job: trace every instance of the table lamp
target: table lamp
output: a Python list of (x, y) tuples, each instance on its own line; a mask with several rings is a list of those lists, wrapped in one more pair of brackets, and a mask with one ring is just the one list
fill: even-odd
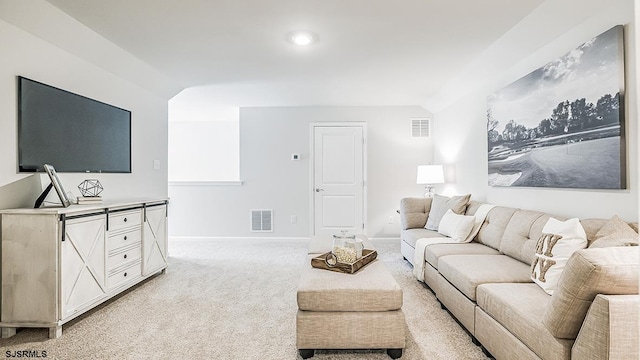
[(426, 190), (424, 197), (433, 197), (434, 193), (433, 188), (433, 184), (439, 184), (444, 183), (443, 165), (419, 165), (417, 169), (417, 184), (426, 184), (425, 188)]

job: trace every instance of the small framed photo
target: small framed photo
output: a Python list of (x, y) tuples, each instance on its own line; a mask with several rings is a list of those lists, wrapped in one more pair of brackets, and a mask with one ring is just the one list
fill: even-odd
[(57, 194), (61, 202), (64, 207), (69, 207), (71, 203), (67, 196), (61, 183), (53, 166), (44, 163), (44, 169), (48, 175), (54, 188), (55, 188)]

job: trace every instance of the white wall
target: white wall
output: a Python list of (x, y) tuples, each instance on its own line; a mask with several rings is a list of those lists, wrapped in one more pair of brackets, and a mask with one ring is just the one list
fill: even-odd
[[(435, 130), (438, 135), (435, 142), (435, 161), (454, 166), (457, 171), (457, 184), (449, 186), (448, 190), (460, 193), (471, 193), (475, 199), (501, 205), (545, 211), (562, 216), (593, 217), (609, 218), (616, 213), (628, 221), (635, 221), (638, 217), (638, 110), (636, 25), (633, 18), (633, 0), (586, 1), (579, 4), (566, 0), (546, 2), (504, 36), (470, 67), (462, 71), (468, 78), (459, 78), (453, 83), (464, 93), (462, 98), (455, 98), (452, 91), (449, 98), (441, 98), (442, 102), (451, 105), (435, 113)], [(615, 191), (527, 188), (510, 188), (488, 187), (487, 182), (486, 120), (487, 96), (617, 24), (625, 24), (626, 70), (626, 98), (628, 182), (628, 189)]]
[[(633, 67), (635, 72), (634, 83), (636, 94), (637, 94), (640, 88), (640, 77), (638, 71), (638, 66), (640, 63), (640, 58), (637, 54), (640, 49), (640, 0), (634, 0), (634, 19), (632, 28), (633, 30), (635, 41), (633, 45), (636, 53)], [(629, 106), (635, 106), (636, 110), (636, 116), (640, 115), (640, 97), (636, 95), (635, 100), (631, 99), (627, 102), (635, 104)], [(640, 136), (640, 126), (636, 125), (636, 143)], [(636, 161), (638, 171), (640, 171), (640, 155), (638, 155)], [(637, 200), (640, 205), (640, 191), (637, 191)], [(638, 212), (638, 220), (640, 223), (640, 209)], [(636, 118), (636, 124), (638, 123), (637, 116)], [(636, 151), (640, 153), (640, 150)], [(639, 184), (640, 180), (638, 180)]]
[[(368, 131), (368, 219), (367, 234), (372, 237), (399, 237), (399, 219), (396, 213), (401, 198), (407, 196), (421, 196), (425, 189), (415, 183), (417, 165), (431, 163), (433, 159), (431, 139), (412, 139), (410, 132), (410, 117), (431, 117), (429, 112), (417, 107), (299, 107), (277, 108), (240, 108), (240, 177), (243, 182), (242, 186), (169, 186), (173, 214), (185, 214), (185, 216), (173, 215), (169, 231), (171, 236), (236, 237), (267, 236), (292, 237), (309, 237), (309, 195), (311, 188), (309, 176), (310, 124), (317, 122), (366, 122)], [(253, 233), (249, 231), (249, 209), (274, 209), (274, 233)], [(301, 161), (291, 161), (290, 155), (301, 154)], [(297, 215), (297, 224), (290, 224), (290, 215)], [(393, 217), (395, 223), (387, 224), (389, 215)]]
[(205, 97), (201, 88), (195, 87), (186, 89), (169, 101), (169, 181), (239, 181), (239, 108), (215, 105)]
[[(24, 179), (30, 175), (17, 174), (17, 87), (16, 76), (20, 75), (132, 111), (132, 174), (77, 174), (65, 173), (59, 174), (66, 190), (78, 195), (77, 185), (86, 178), (98, 178), (104, 186), (103, 198), (116, 198), (167, 195), (167, 99), (119, 77), (32, 34), (1, 19), (0, 21), (0, 95), (0, 196), (3, 188), (18, 189), (19, 194), (0, 197), (0, 208), (31, 206), (38, 194), (33, 192), (33, 181)], [(160, 160), (161, 170), (153, 170), (153, 160)], [(25, 181), (27, 186), (15, 186)], [(73, 42), (75, 38), (69, 37), (66, 41)], [(2, 16), (12, 16), (5, 12)]]
[(239, 120), (234, 121), (169, 121), (169, 181), (239, 181)]

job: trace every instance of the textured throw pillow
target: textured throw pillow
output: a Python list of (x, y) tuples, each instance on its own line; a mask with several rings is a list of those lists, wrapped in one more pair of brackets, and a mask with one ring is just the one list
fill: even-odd
[(543, 227), (542, 234), (537, 243), (536, 252), (531, 268), (531, 278), (537, 284), (546, 292), (551, 295), (556, 288), (558, 280), (569, 258), (575, 251), (586, 248), (587, 243), (586, 234), (578, 218), (561, 221), (551, 217)]
[(451, 209), (455, 214), (464, 214), (471, 195), (469, 194), (460, 196), (448, 197), (435, 194), (431, 206), (425, 227), (425, 229), (437, 231), (441, 220), (447, 210)]
[(589, 248), (594, 248), (631, 245), (638, 245), (638, 233), (634, 230), (623, 220), (616, 215), (614, 215), (596, 234), (595, 239)]
[(438, 229), (438, 232), (443, 235), (450, 237), (456, 241), (460, 242), (464, 242), (474, 226), (475, 221), (475, 217), (456, 214), (449, 208), (441, 219)]

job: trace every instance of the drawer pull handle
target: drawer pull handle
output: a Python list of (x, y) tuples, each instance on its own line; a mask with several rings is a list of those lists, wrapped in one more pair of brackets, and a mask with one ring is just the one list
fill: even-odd
[(127, 258), (127, 254), (125, 254), (124, 257), (125, 260)]
[(124, 274), (124, 277), (128, 276), (127, 275), (126, 271)]
[(125, 222), (127, 222), (127, 218), (125, 216), (124, 221)]
[(127, 240), (127, 236), (124, 236), (124, 240), (126, 241)]

